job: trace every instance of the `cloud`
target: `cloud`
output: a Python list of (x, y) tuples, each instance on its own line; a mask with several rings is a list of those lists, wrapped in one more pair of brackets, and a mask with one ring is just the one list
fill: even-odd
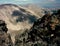
[(57, 0), (47, 0), (53, 2)]
[(22, 0), (25, 1), (29, 1), (27, 0)]
[(30, 1), (28, 0), (13, 0), (16, 1)]

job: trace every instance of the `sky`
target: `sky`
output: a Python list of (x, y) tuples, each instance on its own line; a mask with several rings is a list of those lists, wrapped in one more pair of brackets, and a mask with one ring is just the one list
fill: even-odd
[(19, 5), (32, 4), (36, 4), (43, 7), (52, 7), (56, 8), (54, 7), (60, 8), (60, 0), (0, 0), (0, 4), (15, 4)]

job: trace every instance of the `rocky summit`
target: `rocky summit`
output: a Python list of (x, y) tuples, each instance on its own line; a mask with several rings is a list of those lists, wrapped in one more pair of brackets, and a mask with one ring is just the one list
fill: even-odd
[(15, 38), (15, 46), (60, 46), (60, 10), (56, 10), (58, 11), (55, 13), (53, 11), (53, 14), (49, 14), (49, 13), (46, 14), (41, 18), (36, 21), (35, 21), (33, 25), (29, 31), (26, 30), (24, 33), (20, 34), (18, 34)]
[(13, 45), (10, 34), (7, 33), (8, 30), (4, 21), (2, 20), (0, 20), (0, 46), (13, 46)]

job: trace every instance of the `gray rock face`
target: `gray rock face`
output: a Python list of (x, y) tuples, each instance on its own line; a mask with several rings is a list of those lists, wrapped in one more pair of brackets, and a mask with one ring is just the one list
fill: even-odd
[(10, 34), (7, 33), (8, 30), (4, 21), (2, 20), (0, 20), (0, 46), (13, 46), (13, 45)]

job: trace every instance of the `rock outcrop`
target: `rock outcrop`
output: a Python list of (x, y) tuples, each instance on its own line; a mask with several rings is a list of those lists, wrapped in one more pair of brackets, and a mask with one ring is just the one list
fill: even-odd
[[(47, 14), (45, 15), (41, 18), (34, 22), (34, 24), (28, 33), (27, 31), (21, 35), (18, 35), (16, 38), (18, 37), (18, 39), (16, 39), (16, 44), (14, 45), (18, 46), (16, 45), (20, 46), (24, 45), (22, 46), (60, 46), (60, 11), (59, 9), (55, 15), (55, 13), (51, 14)], [(26, 37), (25, 38), (25, 36), (26, 36)]]
[(0, 20), (0, 46), (13, 46), (13, 45), (10, 34), (7, 33), (8, 30), (4, 21), (2, 20)]

